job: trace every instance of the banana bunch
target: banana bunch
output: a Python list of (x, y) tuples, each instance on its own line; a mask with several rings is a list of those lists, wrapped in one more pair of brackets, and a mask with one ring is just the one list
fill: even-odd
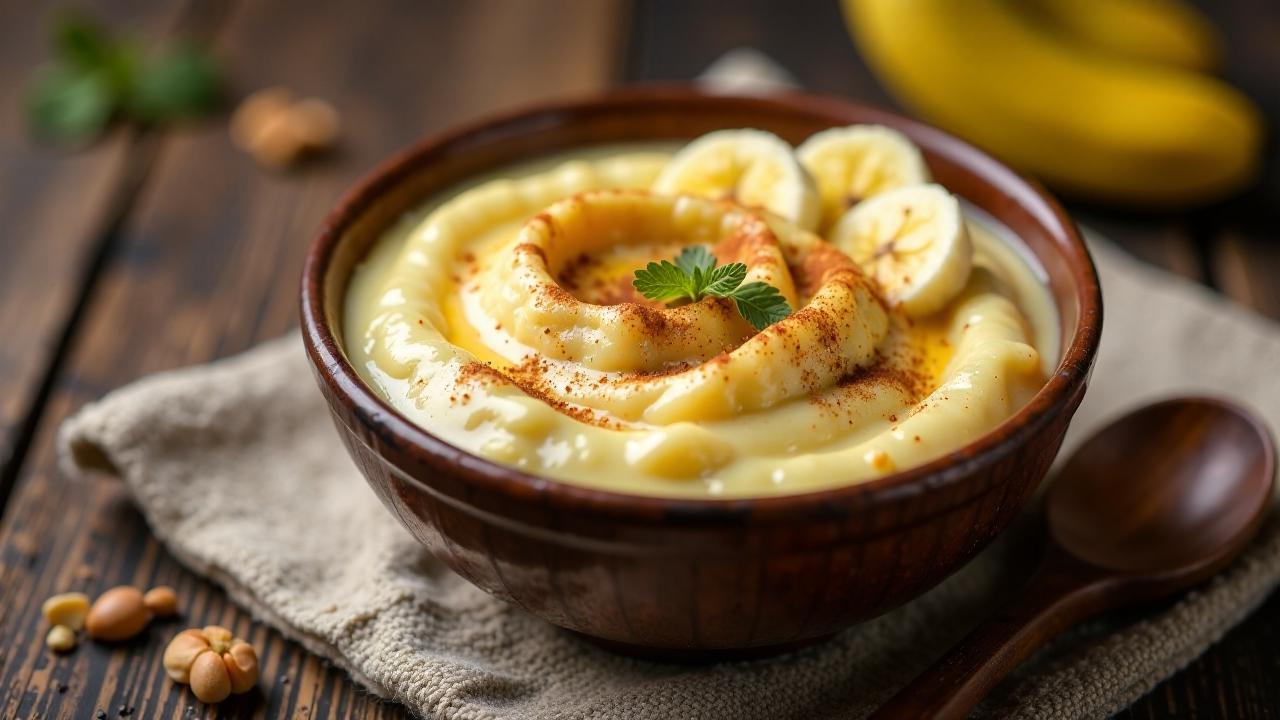
[(865, 58), (889, 89), (903, 102), (928, 119), (981, 146), (1065, 192), (1103, 200), (1150, 206), (1209, 202), (1246, 186), (1256, 173), (1263, 136), (1261, 114), (1242, 93), (1205, 73), (1217, 65), (1219, 50), (1212, 27), (1179, 0), (842, 0), (848, 25)]
[(971, 269), (973, 249), (958, 199), (941, 186), (932, 183), (921, 150), (901, 132), (880, 125), (851, 125), (817, 132), (795, 149), (774, 134), (754, 129), (721, 130), (703, 135), (680, 150), (653, 182), (652, 191), (662, 194), (688, 194), (731, 200), (745, 206), (762, 208), (806, 230), (820, 232), (830, 243), (851, 257), (877, 284), (884, 299), (912, 317), (924, 317), (941, 309), (966, 286)]

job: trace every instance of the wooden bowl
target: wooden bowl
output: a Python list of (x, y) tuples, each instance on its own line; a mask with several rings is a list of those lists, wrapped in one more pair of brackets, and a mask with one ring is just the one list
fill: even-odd
[[(1086, 388), (1101, 330), (1101, 294), (1092, 261), (1072, 222), (1044, 191), (973, 147), (931, 127), (886, 112), (838, 100), (796, 93), (766, 99), (707, 95), (683, 86), (628, 89), (588, 100), (547, 104), (485, 120), (428, 138), (387, 161), (357, 185), (330, 215), (306, 258), (301, 297), (302, 326), (307, 351), (344, 443), (385, 506), (438, 558), (479, 587), (548, 621), (619, 648), (681, 656), (769, 652), (830, 634), (914, 598), (953, 572), (1008, 526), (1045, 476)], [(984, 437), (935, 461), (883, 478), (819, 492), (755, 499), (663, 499), (584, 488), (524, 473), (465, 452), (408, 421), (366, 386), (344, 354), (340, 322), (345, 287), (353, 268), (392, 220), (428, 196), (488, 170), (533, 157), (594, 144), (689, 138), (719, 128), (761, 127), (797, 144), (818, 130), (853, 123), (878, 123), (897, 128), (920, 144), (935, 180), (994, 216), (1020, 236), (1043, 264), (1056, 302), (1064, 349), (1058, 369), (1028, 405)]]

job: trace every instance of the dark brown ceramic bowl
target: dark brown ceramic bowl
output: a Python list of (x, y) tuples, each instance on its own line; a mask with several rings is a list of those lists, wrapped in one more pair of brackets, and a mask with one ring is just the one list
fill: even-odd
[[(1072, 222), (1045, 192), (981, 152), (943, 132), (883, 111), (824, 97), (793, 93), (769, 99), (711, 96), (684, 87), (632, 89), (582, 101), (549, 104), (485, 120), (429, 138), (386, 162), (355, 187), (331, 214), (306, 259), (301, 298), (303, 336), (319, 382), (347, 448), (383, 503), (432, 553), (474, 584), (548, 621), (618, 647), (688, 654), (781, 649), (835, 632), (911, 599), (945, 578), (1008, 526), (1044, 477), (1086, 388), (1101, 329), (1101, 298), (1095, 270)], [(691, 138), (717, 128), (762, 127), (796, 144), (818, 130), (853, 123), (878, 123), (898, 128), (921, 146), (936, 180), (1000, 220), (1022, 238), (1046, 269), (1059, 314), (1063, 352), (1057, 371), (1027, 406), (980, 440), (922, 466), (869, 482), (791, 496), (730, 500), (662, 499), (587, 489), (532, 475), (469, 454), (408, 421), (366, 386), (344, 354), (339, 320), (348, 277), (384, 227), (425, 198), (483, 172), (537, 156), (595, 144)]]

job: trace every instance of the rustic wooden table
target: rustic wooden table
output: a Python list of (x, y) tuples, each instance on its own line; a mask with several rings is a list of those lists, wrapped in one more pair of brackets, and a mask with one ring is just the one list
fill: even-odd
[[(230, 146), (222, 117), (161, 135), (120, 129), (87, 151), (72, 154), (30, 143), (22, 118), (21, 78), (47, 57), (46, 16), (30, 2), (0, 0), (0, 270), (0, 672), (0, 718), (119, 716), (121, 706), (141, 717), (212, 715), (401, 717), (404, 711), (361, 692), (350, 680), (229, 603), (221, 591), (186, 571), (160, 547), (114, 482), (71, 482), (57, 472), (53, 441), (60, 421), (78, 406), (147, 373), (234, 354), (295, 326), (296, 280), (304, 248), (330, 204), (356, 177), (397, 147), (467, 117), (549, 95), (587, 92), (625, 81), (690, 78), (729, 48), (752, 45), (774, 56), (810, 89), (892, 106), (847, 41), (834, 0), (677, 1), (583, 0), (341, 3), (310, 0), (166, 3), (155, 0), (100, 0), (98, 13), (156, 40), (182, 33), (211, 42), (239, 92), (277, 83), (329, 99), (342, 110), (347, 132), (339, 155), (285, 176), (264, 172)], [(213, 711), (167, 682), (160, 665), (164, 625), (144, 639), (115, 649), (87, 643), (68, 657), (54, 657), (44, 648), (40, 601), (71, 587), (93, 593), (120, 583), (176, 586), (189, 624), (221, 623), (252, 640), (264, 660), (262, 691)], [(1280, 162), (1273, 142), (1266, 177), (1257, 190), (1228, 204), (1193, 212), (1138, 217), (1073, 205), (1076, 215), (1150, 262), (1199, 281), (1272, 317), (1280, 317)], [(1123, 714), (1127, 717), (1280, 717), (1280, 598), (1274, 597), (1206, 654)], [(1271, 0), (1228, 0), (1208, 7), (1230, 39), (1228, 75), (1264, 106), (1274, 131), (1280, 112), (1280, 12)]]

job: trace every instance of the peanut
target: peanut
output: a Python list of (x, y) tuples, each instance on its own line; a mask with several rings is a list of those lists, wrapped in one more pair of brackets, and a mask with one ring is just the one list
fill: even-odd
[(97, 640), (120, 641), (133, 637), (142, 631), (150, 620), (150, 614), (143, 600), (143, 594), (136, 588), (129, 586), (118, 586), (103, 593), (92, 605), (85, 620), (85, 626), (90, 636)]
[(47, 647), (55, 652), (62, 653), (72, 650), (77, 644), (76, 632), (69, 627), (64, 625), (55, 625), (49, 630), (45, 640)]
[(294, 163), (306, 153), (326, 150), (336, 142), (340, 127), (338, 112), (327, 102), (313, 98), (296, 101), (292, 93), (285, 88), (268, 88), (251, 95), (243, 101), (233, 116), (230, 129), (233, 142), (246, 151), (261, 165), (276, 169), (283, 169)]
[(259, 676), (258, 661), (255, 648), (237, 638), (232, 644), (227, 652), (223, 653), (222, 659), (229, 675), (232, 691), (237, 694), (246, 692), (256, 684)]
[(255, 92), (243, 100), (233, 114), (230, 123), (230, 131), (233, 142), (239, 147), (245, 150), (251, 150), (256, 135), (266, 120), (283, 112), (295, 101), (292, 91), (282, 87), (270, 87)]
[(297, 133), (297, 129), (287, 111), (272, 116), (262, 121), (249, 146), (250, 153), (261, 165), (275, 169), (283, 169), (294, 163), (302, 154), (304, 146)]
[(296, 134), (306, 148), (314, 150), (327, 149), (337, 141), (340, 125), (339, 117), (333, 106), (322, 100), (312, 98), (301, 101), (293, 105), (288, 111), (290, 119), (296, 129)]
[(180, 632), (170, 641), (164, 653), (163, 662), (166, 672), (175, 682), (189, 684), (196, 697), (206, 703), (219, 703), (233, 693), (238, 694), (246, 692), (257, 683), (259, 676), (258, 660), (254, 648), (242, 640), (233, 636), (230, 630), (219, 626), (208, 626), (202, 629), (191, 628)]
[(83, 630), (85, 619), (90, 609), (90, 600), (85, 594), (77, 592), (70, 592), (52, 596), (45, 601), (42, 606), (42, 613), (47, 621), (54, 626), (62, 625), (73, 631)]
[(209, 643), (201, 631), (193, 628), (182, 631), (170, 641), (163, 655), (163, 665), (169, 677), (176, 682), (186, 684), (190, 683), (190, 674), (191, 668), (197, 656), (208, 651), (210, 647)]
[(195, 658), (190, 670), (190, 687), (197, 698), (206, 703), (217, 703), (223, 701), (231, 694), (232, 686), (228, 671), (221, 657), (212, 651), (202, 653)]
[(154, 617), (169, 617), (178, 613), (178, 599), (173, 588), (166, 586), (157, 586), (147, 591), (143, 597), (144, 604)]

